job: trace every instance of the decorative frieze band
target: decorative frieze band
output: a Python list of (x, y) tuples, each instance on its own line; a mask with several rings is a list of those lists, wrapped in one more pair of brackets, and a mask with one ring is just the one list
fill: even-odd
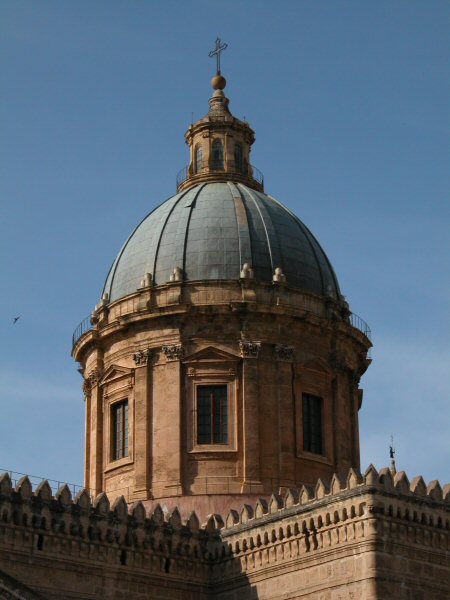
[(239, 341), (239, 346), (241, 357), (246, 358), (258, 358), (259, 352), (261, 348), (261, 342), (243, 341)]
[(149, 349), (145, 349), (147, 350), (141, 350), (134, 353), (132, 355), (133, 360), (136, 366), (147, 366), (153, 355), (151, 350)]
[(275, 356), (278, 361), (292, 362), (294, 358), (294, 347), (289, 345), (277, 344), (275, 347)]
[(170, 361), (180, 360), (183, 356), (183, 346), (181, 345), (163, 345), (162, 350), (165, 355), (167, 360)]

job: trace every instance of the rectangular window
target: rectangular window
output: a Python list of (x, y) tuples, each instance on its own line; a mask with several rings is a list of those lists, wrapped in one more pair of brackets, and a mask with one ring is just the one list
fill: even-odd
[(302, 409), (303, 431), (303, 450), (311, 453), (324, 455), (323, 442), (323, 399), (309, 394), (302, 394)]
[(113, 435), (112, 460), (117, 460), (128, 456), (128, 399), (117, 403), (112, 406), (112, 423)]
[(197, 444), (228, 444), (228, 408), (227, 385), (216, 385), (214, 386), (197, 386)]

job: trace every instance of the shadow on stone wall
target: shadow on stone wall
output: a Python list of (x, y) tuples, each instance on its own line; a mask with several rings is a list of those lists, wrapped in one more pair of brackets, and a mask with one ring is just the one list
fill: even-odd
[[(6, 581), (3, 596), (0, 587), (0, 598), (31, 600), (66, 600), (74, 598), (117, 600), (131, 597), (135, 600), (173, 600), (256, 599), (257, 595), (242, 568), (241, 560), (234, 558), (231, 546), (222, 541), (220, 530), (224, 524), (220, 516), (210, 515), (203, 527), (194, 511), (184, 523), (177, 508), (166, 516), (158, 504), (149, 515), (140, 501), (130, 508), (121, 496), (111, 506), (105, 493), (100, 494), (93, 502), (85, 489), (72, 498), (69, 488), (64, 484), (54, 495), (48, 482), (43, 482), (33, 491), (29, 478), (23, 477), (13, 489), (9, 475), (0, 476), (0, 567)], [(17, 594), (7, 590), (6, 584), (16, 588)]]

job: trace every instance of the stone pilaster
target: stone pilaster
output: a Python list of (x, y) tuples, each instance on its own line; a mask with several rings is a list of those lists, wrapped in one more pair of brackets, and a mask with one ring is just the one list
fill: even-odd
[(85, 394), (85, 443), (84, 466), (84, 486), (88, 488), (89, 487), (90, 469), (90, 445), (91, 413), (91, 403), (90, 390), (83, 383), (83, 390)]
[(295, 479), (295, 411), (293, 389), (293, 369), (294, 348), (291, 346), (277, 344), (275, 347), (275, 355), (277, 363), (277, 389), (278, 425), (279, 461), (279, 471), (280, 485), (289, 487), (294, 485)]
[(151, 398), (152, 387), (151, 364), (152, 352), (148, 349), (136, 352), (132, 356), (136, 366), (135, 373), (134, 400), (134, 411), (135, 435), (134, 452), (135, 474), (135, 485), (133, 493), (133, 499), (138, 500), (143, 500), (149, 498), (151, 465), (151, 447), (152, 415)]
[(90, 413), (86, 415), (86, 426), (90, 428), (88, 434), (89, 438), (86, 442), (86, 452), (89, 448), (89, 459), (86, 455), (86, 472), (90, 472), (86, 484), (94, 495), (100, 493), (103, 487), (103, 412), (101, 387), (99, 386), (100, 374), (100, 369), (95, 368), (87, 374), (83, 387), (87, 400), (87, 409)]
[(152, 450), (153, 472), (152, 489), (154, 497), (166, 496), (176, 496), (182, 494), (181, 462), (182, 430), (181, 417), (182, 413), (181, 400), (182, 393), (181, 370), (181, 359), (183, 355), (183, 346), (179, 344), (172, 344), (161, 347), (166, 360), (155, 366), (153, 385), (153, 427)]
[(247, 493), (258, 493), (263, 491), (263, 486), (261, 482), (259, 414), (258, 371), (258, 357), (261, 346), (260, 342), (245, 341), (241, 340), (239, 343), (240, 352), (243, 360), (242, 377), (243, 421), (243, 477), (242, 492)]

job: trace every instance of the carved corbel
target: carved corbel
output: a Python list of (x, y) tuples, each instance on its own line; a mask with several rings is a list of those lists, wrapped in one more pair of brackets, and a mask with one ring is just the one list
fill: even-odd
[(261, 342), (256, 342), (239, 340), (239, 347), (242, 358), (258, 358), (259, 352), (261, 348)]

